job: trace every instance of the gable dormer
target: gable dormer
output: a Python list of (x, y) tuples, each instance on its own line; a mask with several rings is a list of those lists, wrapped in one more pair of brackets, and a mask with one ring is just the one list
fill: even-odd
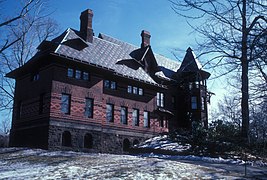
[(142, 41), (141, 43), (141, 47), (131, 52), (130, 55), (146, 72), (150, 75), (154, 75), (158, 70), (158, 65), (155, 57), (153, 53), (152, 49), (150, 45), (150, 38), (151, 36), (149, 32), (144, 30), (141, 33), (141, 37)]

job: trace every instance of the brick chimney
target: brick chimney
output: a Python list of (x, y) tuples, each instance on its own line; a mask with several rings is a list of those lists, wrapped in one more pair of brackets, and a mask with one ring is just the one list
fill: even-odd
[(150, 32), (143, 30), (141, 33), (142, 40), (141, 47), (142, 48), (148, 46), (150, 46), (150, 36), (151, 38)]
[(89, 9), (88, 9), (84, 11), (83, 11), (80, 16), (80, 29), (81, 37), (86, 41), (92, 43), (93, 41), (93, 32), (92, 25), (93, 11)]

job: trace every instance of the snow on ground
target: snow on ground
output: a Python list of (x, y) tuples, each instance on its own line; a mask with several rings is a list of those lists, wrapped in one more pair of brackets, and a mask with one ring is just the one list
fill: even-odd
[(187, 150), (191, 148), (191, 145), (189, 144), (184, 144), (176, 142), (173, 142), (169, 140), (167, 135), (162, 135), (164, 136), (158, 136), (151, 138), (147, 140), (143, 143), (138, 146), (138, 147), (143, 148), (150, 148), (157, 149), (170, 150), (178, 152), (181, 152)]
[[(121, 179), (136, 179), (140, 180), (147, 179), (162, 179), (166, 180), (171, 179), (239, 179), (244, 177), (243, 167), (239, 165), (226, 165), (230, 168), (225, 168), (225, 163), (218, 166), (210, 164), (203, 164), (199, 161), (198, 163), (182, 162), (178, 159), (165, 156), (147, 155), (139, 156), (123, 155), (101, 154), (90, 154), (77, 152), (49, 151), (37, 149), (17, 148), (6, 148), (4, 149), (0, 149), (0, 179), (93, 179), (110, 179), (114, 180)], [(259, 169), (254, 169), (254, 174), (251, 173), (250, 176), (263, 178), (267, 173)], [(234, 169), (238, 169), (235, 172)]]

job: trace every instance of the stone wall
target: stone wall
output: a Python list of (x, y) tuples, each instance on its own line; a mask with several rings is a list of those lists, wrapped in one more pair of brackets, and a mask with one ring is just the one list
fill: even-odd
[[(92, 125), (78, 125), (74, 123), (64, 122), (55, 121), (53, 120), (49, 128), (49, 132), (48, 149), (53, 150), (71, 150), (89, 152), (112, 153), (119, 154), (123, 153), (127, 153), (127, 146), (126, 149), (122, 149), (127, 141), (130, 143), (125, 145), (131, 147), (135, 144), (143, 141), (148, 138), (153, 136), (153, 134), (149, 134), (137, 132), (129, 132), (131, 131), (126, 132), (123, 130), (116, 129), (112, 129), (108, 127), (102, 127), (102, 128)], [(71, 146), (64, 146), (63, 141), (64, 137), (64, 132), (69, 132), (71, 136)], [(84, 142), (86, 133), (92, 137), (91, 147), (89, 148), (84, 147)]]

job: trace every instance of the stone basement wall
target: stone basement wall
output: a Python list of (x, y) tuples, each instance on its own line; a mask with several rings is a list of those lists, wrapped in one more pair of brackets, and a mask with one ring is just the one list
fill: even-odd
[[(117, 130), (112, 129), (102, 128), (90, 126), (86, 127), (86, 126), (77, 127), (76, 125), (72, 126), (57, 126), (63, 123), (58, 123), (58, 125), (50, 125), (49, 130), (48, 149), (53, 150), (70, 150), (87, 152), (98, 153), (105, 153), (122, 154), (128, 152), (123, 150), (123, 140), (128, 139), (130, 143), (131, 148), (135, 143), (144, 141), (146, 139), (153, 136), (151, 134), (147, 134), (132, 132), (125, 132)], [(71, 147), (62, 146), (62, 134), (66, 131), (70, 132), (71, 136)], [(84, 137), (87, 133), (92, 135), (92, 148), (84, 148)]]

